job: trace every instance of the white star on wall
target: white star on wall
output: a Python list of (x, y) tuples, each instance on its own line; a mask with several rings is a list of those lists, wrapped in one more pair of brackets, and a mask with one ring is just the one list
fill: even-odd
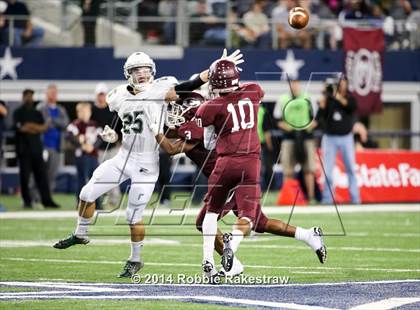
[[(288, 75), (290, 79), (298, 79), (299, 75), (299, 72), (300, 68), (304, 66), (305, 62), (302, 60), (296, 60), (294, 56), (294, 54), (292, 50), (287, 50), (286, 60), (278, 60), (276, 61), (276, 65), (281, 68), (282, 71)], [(286, 74), (282, 74), (282, 80), (286, 80)]]
[(0, 81), (8, 75), (13, 79), (17, 79), (16, 67), (20, 64), (22, 63), (23, 59), (20, 57), (13, 58), (12, 54), (11, 53), (10, 47), (6, 47), (4, 55), (3, 58), (0, 58)]

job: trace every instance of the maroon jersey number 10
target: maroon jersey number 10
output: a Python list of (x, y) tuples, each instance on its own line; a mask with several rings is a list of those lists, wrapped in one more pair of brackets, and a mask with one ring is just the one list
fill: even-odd
[[(233, 104), (229, 103), (227, 107), (228, 112), (232, 115), (233, 126), (231, 130), (232, 133), (239, 131), (241, 129), (249, 129), (254, 127), (254, 113), (252, 101), (248, 98), (246, 98), (239, 101), (238, 102), (239, 111), (240, 119), (240, 123), (239, 120), (238, 115)], [(245, 109), (246, 105), (249, 112), (250, 113), (246, 113)], [(248, 115), (249, 115), (249, 119), (248, 121), (246, 120)]]

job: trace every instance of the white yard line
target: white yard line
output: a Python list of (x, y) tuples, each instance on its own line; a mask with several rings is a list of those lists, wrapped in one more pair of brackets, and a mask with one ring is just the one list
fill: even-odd
[(371, 303), (364, 304), (348, 309), (351, 310), (373, 310), (371, 309), (380, 310), (385, 310), (394, 309), (394, 308), (413, 303), (420, 302), (420, 298), (388, 298), (390, 299), (386, 299)]
[[(298, 269), (303, 270), (330, 270), (347, 271), (345, 270), (354, 271), (376, 271), (393, 273), (410, 272), (415, 272), (420, 273), (420, 269), (410, 269), (388, 268), (355, 267), (315, 267), (293, 266), (278, 266), (256, 265), (245, 265), (246, 268), (267, 269), (289, 269), (294, 270)], [(75, 260), (40, 258), (34, 258), (12, 257), (8, 258), (3, 256), (0, 260), (21, 261), (25, 262), (64, 263), (75, 263), (98, 264), (123, 264), (123, 261), (114, 261), (92, 260)], [(200, 264), (182, 263), (178, 263), (150, 262), (146, 262), (146, 265), (159, 266), (170, 266), (189, 267), (200, 268)]]
[[(385, 233), (381, 235), (384, 237), (389, 237), (406, 238), (411, 238), (413, 237), (420, 238), (420, 233), (395, 233), (397, 234), (391, 233)], [(419, 229), (420, 231), (420, 228)]]
[[(382, 248), (360, 247), (347, 247), (345, 246), (341, 247), (329, 246), (328, 250), (363, 252), (369, 251), (372, 252), (391, 252), (414, 253), (420, 253), (420, 249), (414, 248)], [(51, 247), (57, 240), (41, 240), (37, 241), (27, 240), (0, 240), (0, 248), (17, 247), (37, 247), (42, 246)], [(307, 246), (279, 245), (269, 245), (253, 244), (257, 241), (252, 242), (246, 242), (242, 244), (242, 248), (271, 249), (307, 250)], [(177, 246), (181, 245), (195, 247), (202, 247), (202, 244), (196, 243), (186, 243), (182, 244), (180, 241), (155, 238), (147, 240), (146, 238), (145, 243), (148, 245), (160, 245)], [(108, 240), (102, 239), (93, 239), (91, 244), (104, 245), (128, 245), (130, 241), (121, 239), (112, 239)]]
[[(334, 246), (329, 246), (328, 250), (346, 251), (355, 252), (390, 252), (413, 253), (420, 253), (420, 248), (383, 248), (361, 247), (354, 247), (344, 246), (340, 247)], [(57, 240), (40, 240), (36, 241), (28, 240), (0, 240), (0, 248), (19, 247), (37, 247), (42, 246), (51, 247)], [(271, 249), (305, 250), (309, 248), (305, 246), (273, 244), (272, 245), (254, 244), (258, 241), (254, 241), (250, 242), (244, 242), (241, 247), (242, 248)], [(198, 243), (182, 243), (177, 240), (173, 240), (154, 238), (149, 239), (145, 239), (146, 245), (157, 245), (178, 246), (182, 245), (188, 247), (202, 247), (202, 244)], [(92, 244), (103, 245), (128, 245), (130, 240), (119, 239), (91, 239)]]
[[(37, 247), (42, 246), (51, 247), (58, 240), (39, 240), (35, 241), (29, 240), (0, 240), (0, 248), (19, 247)], [(102, 245), (130, 245), (130, 241), (128, 237), (127, 239), (91, 239), (91, 244)], [(152, 238), (145, 240), (145, 245), (179, 245), (182, 243), (177, 240), (172, 240), (156, 238)]]
[[(118, 299), (169, 300), (191, 300), (209, 302), (217, 302), (234, 305), (239, 304), (251, 306), (263, 306), (277, 308), (303, 310), (335, 310), (335, 308), (330, 308), (292, 303), (276, 302), (226, 297), (210, 295), (205, 296), (165, 295), (159, 296), (137, 295), (131, 294), (127, 296), (117, 295), (105, 295), (97, 294), (94, 296), (80, 296), (75, 294), (96, 292), (97, 293), (131, 291), (139, 291), (138, 286), (146, 287), (151, 285), (141, 284), (136, 285), (126, 284), (118, 284), (119, 286), (128, 288), (118, 288), (114, 287), (116, 283), (83, 283), (61, 282), (22, 282), (15, 281), (11, 282), (0, 282), (0, 285), (12, 287), (29, 287), (50, 288), (54, 286), (69, 289), (66, 291), (48, 291), (26, 292), (0, 292), (0, 299), (18, 299), (22, 300), (35, 298), (40, 299), (109, 299), (114, 300)], [(390, 298), (370, 303), (362, 304), (348, 310), (386, 310), (405, 305), (420, 302), (420, 297), (406, 297), (402, 298)], [(329, 283), (296, 284), (276, 285), (272, 286), (297, 286), (301, 287), (316, 286), (360, 285), (365, 284), (413, 283), (419, 283), (420, 280), (392, 280), (390, 281), (375, 281), (353, 282)], [(205, 284), (182, 284), (178, 285), (162, 284), (158, 286), (197, 287), (209, 287)], [(267, 287), (264, 285), (230, 285), (222, 284), (217, 287)]]
[[(340, 213), (354, 213), (377, 212), (420, 212), (420, 205), (412, 204), (395, 204), (391, 205), (385, 204), (380, 204), (376, 205), (337, 206)], [(50, 219), (77, 218), (77, 210), (73, 211), (26, 211), (4, 212), (0, 213), (0, 219)], [(296, 207), (293, 212), (296, 214), (335, 214), (337, 210), (332, 206), (309, 206), (307, 207)], [(159, 208), (154, 211), (155, 216), (172, 216), (193, 215), (197, 215), (200, 209), (188, 209), (179, 211), (163, 208)], [(290, 214), (292, 207), (285, 207), (267, 206), (262, 209), (267, 214)], [(125, 210), (119, 210), (111, 213), (105, 211), (98, 216), (107, 217), (125, 216)], [(153, 211), (150, 207), (144, 211), (144, 216), (150, 216)]]
[[(399, 248), (382, 248), (360, 247), (342, 247), (328, 246), (327, 248), (328, 250), (347, 251), (360, 251), (364, 252), (368, 251), (375, 252), (393, 252), (414, 253), (420, 253), (420, 249), (413, 249), (407, 248), (409, 249)], [(262, 248), (271, 249), (308, 249), (304, 246), (298, 246), (276, 245), (262, 245), (248, 244), (244, 243), (246, 244), (241, 245), (241, 248), (251, 248), (264, 249)], [(197, 244), (193, 246), (198, 246)]]
[[(44, 282), (20, 281), (2, 281), (0, 285), (15, 287), (32, 287), (34, 283), (38, 283), (40, 287), (58, 284), (65, 288), (67, 286), (69, 287), (73, 285), (87, 286), (91, 286), (96, 289), (100, 289), (107, 285), (113, 287), (116, 285), (120, 287), (126, 286), (129, 288), (121, 290), (127, 291), (134, 290), (138, 291), (138, 286), (165, 286), (188, 287), (208, 287), (208, 284), (139, 284), (107, 282), (54, 282), (50, 281)], [(306, 283), (299, 283), (277, 284), (269, 285), (269, 287), (291, 287), (326, 286), (351, 285), (378, 284), (414, 283), (420, 283), (420, 280), (416, 279), (408, 279), (406, 280), (386, 280), (364, 281), (336, 282)], [(229, 284), (220, 284), (216, 287), (268, 287), (264, 284), (245, 284), (247, 285), (237, 284), (233, 285)]]
[[(125, 299), (123, 300), (132, 299), (155, 300), (191, 300), (213, 302), (220, 302), (228, 304), (239, 304), (251, 306), (263, 306), (275, 308), (302, 310), (337, 310), (339, 309), (315, 306), (311, 306), (292, 303), (271, 302), (260, 300), (241, 299), (215, 296), (185, 296), (181, 295), (167, 296), (168, 295), (156, 296), (133, 295), (125, 296), (112, 296), (106, 295), (86, 296), (55, 295), (54, 299), (99, 299)], [(38, 293), (37, 299), (51, 299), (51, 297), (46, 294), (42, 295)], [(17, 297), (14, 295), (0, 295), (0, 299), (7, 299)]]

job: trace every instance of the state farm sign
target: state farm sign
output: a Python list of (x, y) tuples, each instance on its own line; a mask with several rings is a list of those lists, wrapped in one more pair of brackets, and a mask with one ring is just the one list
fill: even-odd
[[(358, 183), (360, 190), (362, 202), (376, 203), (377, 202), (420, 202), (420, 152), (400, 151), (364, 151), (356, 153), (356, 171)], [(334, 170), (333, 176), (335, 187), (335, 197), (337, 202), (345, 202), (349, 201), (348, 186), (348, 180), (344, 165), (340, 157), (338, 157)], [(318, 180), (320, 184), (324, 183), (324, 175), (318, 170)]]

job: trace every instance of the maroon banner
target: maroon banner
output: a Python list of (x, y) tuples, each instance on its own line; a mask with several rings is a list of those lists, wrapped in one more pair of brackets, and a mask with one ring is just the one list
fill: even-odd
[(343, 39), (345, 54), (345, 70), (349, 83), (348, 87), (351, 94), (356, 98), (358, 105), (358, 115), (367, 116), (373, 113), (381, 112), (382, 108), (381, 94), (382, 90), (383, 68), (384, 36), (382, 29), (369, 30), (365, 30), (350, 28), (344, 28), (344, 35)]

